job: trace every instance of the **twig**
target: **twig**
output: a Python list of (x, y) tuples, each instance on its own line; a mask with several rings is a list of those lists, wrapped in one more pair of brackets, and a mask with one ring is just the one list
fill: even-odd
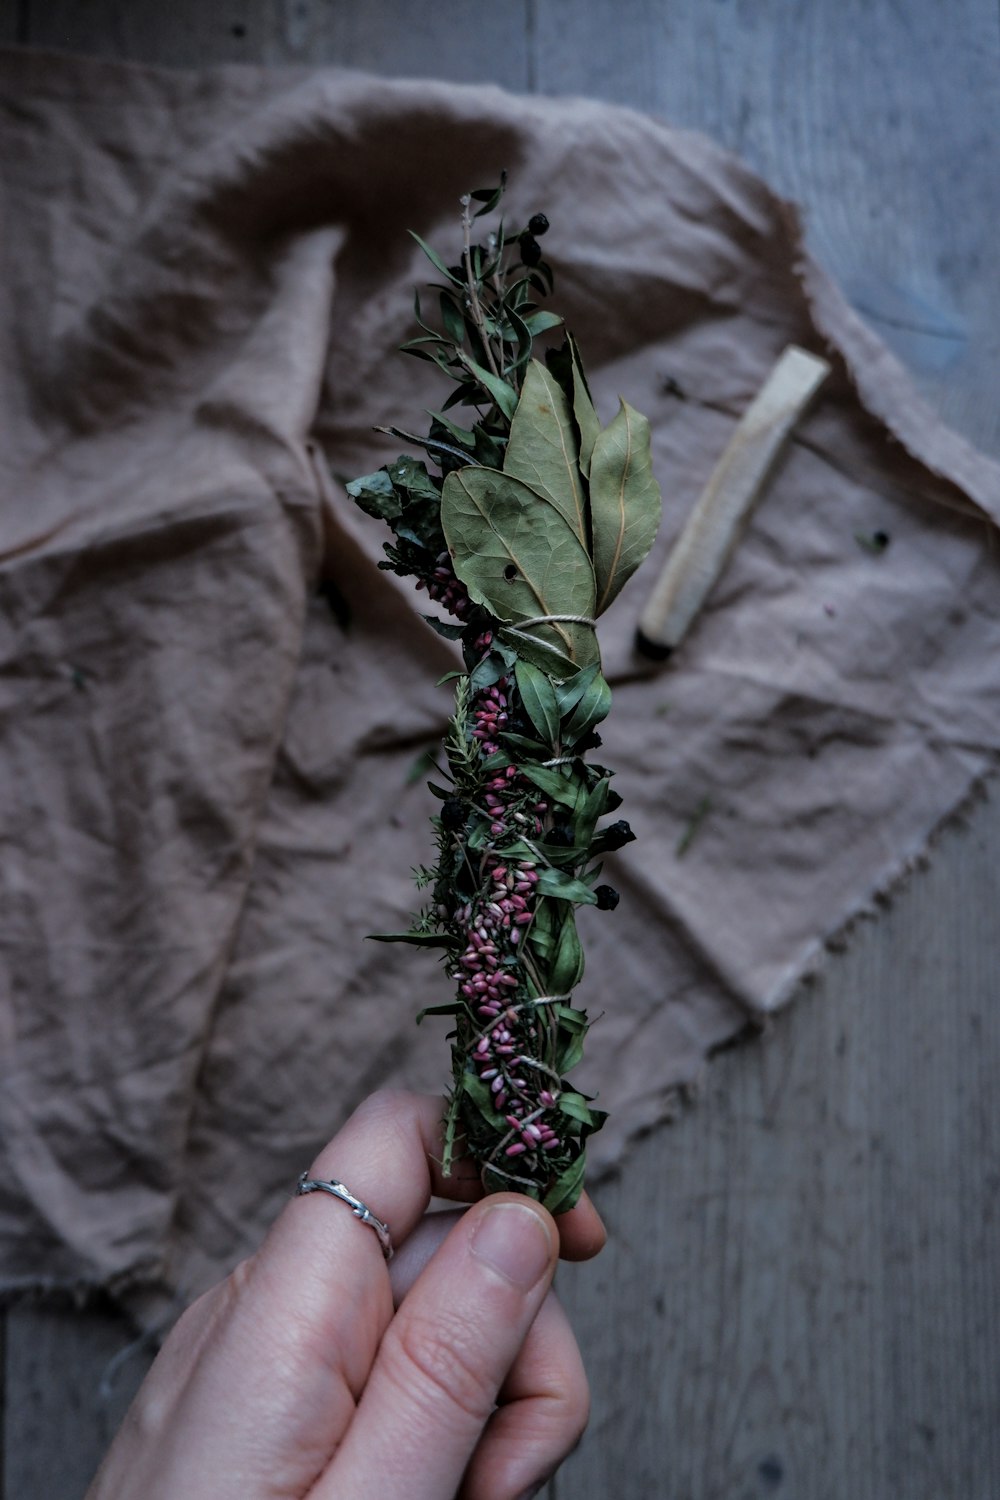
[(495, 360), (478, 296), (475, 277), (473, 273), (471, 249), (471, 219), (469, 211), (471, 199), (465, 194), (461, 200), (463, 207), (462, 219), (464, 242), (464, 256), (471, 313), (482, 341), (486, 358), (492, 374), (498, 379), (503, 379)]

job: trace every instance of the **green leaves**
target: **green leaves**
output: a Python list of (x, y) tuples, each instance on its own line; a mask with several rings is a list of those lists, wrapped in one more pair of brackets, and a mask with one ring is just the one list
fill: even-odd
[(518, 392), (507, 382), (493, 374), (468, 356), (462, 356), (462, 362), (468, 371), (492, 398), (506, 417), (512, 420), (518, 403)]
[(596, 898), (592, 891), (580, 880), (562, 871), (550, 868), (539, 871), (537, 887), (539, 894), (580, 904), (596, 904)]
[(606, 717), (610, 710), (611, 702), (611, 690), (604, 678), (599, 672), (587, 687), (564, 723), (562, 736), (567, 746), (571, 746), (581, 739)]
[(391, 524), (401, 515), (402, 506), (387, 469), (383, 468), (373, 473), (356, 479), (346, 484), (347, 494), (368, 514)]
[(412, 930), (407, 932), (376, 934), (369, 934), (369, 940), (385, 943), (398, 943), (427, 948), (448, 948), (453, 946), (453, 940), (447, 933), (439, 932), (427, 932)]
[(576, 432), (580, 469), (589, 478), (592, 452), (601, 427), (583, 370), (578, 348), (573, 337), (569, 334), (561, 349), (547, 351), (546, 364), (558, 381), (571, 405)]
[(659, 487), (652, 471), (649, 422), (622, 399), (618, 415), (596, 437), (590, 468), (591, 515), (593, 531), (593, 560), (597, 583), (597, 614), (604, 611), (648, 553), (659, 525), (661, 503)]
[(584, 959), (582, 947), (576, 929), (573, 911), (569, 908), (561, 926), (549, 979), (552, 992), (556, 994), (570, 994), (583, 977)]
[(536, 359), (528, 367), (510, 431), (503, 470), (549, 501), (570, 525), (581, 545), (588, 546), (587, 499), (579, 459), (579, 447), (568, 400), (553, 377)]
[[(539, 616), (569, 614), (592, 616), (595, 592), (594, 575), (587, 552), (565, 519), (553, 505), (511, 476), (488, 468), (463, 469), (446, 476), (441, 499), (441, 523), (455, 570), (474, 601), (481, 604), (500, 621), (512, 624)], [(573, 664), (584, 667), (599, 658), (594, 631), (588, 626), (556, 623), (531, 628), (540, 640), (550, 643)]]
[(585, 1158), (582, 1153), (559, 1176), (542, 1201), (545, 1208), (553, 1215), (568, 1211), (578, 1201), (583, 1189), (585, 1170)]
[(515, 678), (525, 710), (544, 743), (552, 747), (558, 738), (560, 719), (555, 690), (548, 676), (530, 663), (519, 660), (515, 666)]

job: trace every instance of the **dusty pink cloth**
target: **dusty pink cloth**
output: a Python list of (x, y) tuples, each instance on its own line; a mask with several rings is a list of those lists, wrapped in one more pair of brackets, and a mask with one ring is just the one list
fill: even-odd
[[(433, 960), (364, 942), (366, 932), (400, 927), (415, 900), (408, 870), (428, 857), (430, 797), (408, 771), (447, 718), (450, 649), (419, 620), (422, 597), (376, 568), (383, 533), (351, 507), (339, 482), (396, 453), (369, 430), (376, 421), (420, 429), (443, 383), (393, 350), (411, 331), (411, 286), (425, 271), (405, 229), (457, 246), (458, 195), (510, 171), (509, 217), (547, 212), (559, 308), (578, 337), (605, 421), (619, 392), (650, 417), (666, 514), (655, 556), (609, 614), (601, 635), (616, 698), (604, 748), (640, 840), (609, 863), (620, 909), (581, 918), (589, 960), (580, 1000), (599, 1016), (581, 1077), (613, 1112), (593, 1159), (607, 1164), (748, 1017), (780, 1005), (830, 937), (897, 877), (993, 762), (1000, 742), (999, 469), (942, 428), (803, 250), (795, 215), (746, 170), (703, 140), (599, 103), (515, 98), (494, 89), (231, 69), (195, 76), (13, 53), (0, 63), (2, 206), (2, 676), (0, 920), (0, 1288), (115, 1287), (151, 1318), (159, 1295), (191, 1295), (254, 1243), (317, 1147), (361, 1097), (380, 1084), (440, 1087), (448, 1068), (443, 1025), (413, 1026), (417, 1007), (446, 997)], [(744, 409), (788, 341), (826, 352), (835, 370), (687, 644), (662, 670), (632, 655), (634, 622), (664, 554)], [(880, 557), (855, 540), (879, 529), (892, 538)], [(677, 849), (697, 810), (703, 815), (683, 857)]]

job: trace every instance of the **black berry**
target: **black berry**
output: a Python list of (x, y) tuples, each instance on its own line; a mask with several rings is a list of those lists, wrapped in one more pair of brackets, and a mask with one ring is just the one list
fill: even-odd
[(541, 259), (541, 248), (537, 241), (529, 234), (523, 234), (519, 243), (521, 263), (529, 267), (537, 266)]
[(539, 237), (543, 236), (547, 231), (549, 227), (549, 221), (544, 213), (536, 213), (530, 219), (527, 226), (529, 233), (534, 236)]
[(442, 824), (446, 829), (454, 831), (463, 827), (466, 820), (466, 815), (464, 806), (460, 798), (450, 797), (443, 801), (440, 815)]
[(628, 822), (623, 819), (617, 821), (604, 830), (601, 837), (602, 852), (612, 852), (635, 840), (635, 836)]
[(613, 910), (618, 906), (620, 899), (620, 893), (609, 885), (599, 885), (594, 890), (598, 910)]
[(567, 823), (561, 822), (555, 824), (546, 836), (545, 842), (551, 846), (560, 847), (572, 847), (575, 842), (575, 836), (573, 828)]

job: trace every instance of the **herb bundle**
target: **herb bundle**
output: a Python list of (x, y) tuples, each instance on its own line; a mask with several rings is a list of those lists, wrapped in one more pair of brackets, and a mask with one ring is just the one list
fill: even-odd
[[(442, 949), (455, 999), (424, 1012), (451, 1016), (453, 1077), (446, 1119), (444, 1172), (449, 1173), (458, 1136), (479, 1166), (486, 1189), (523, 1191), (558, 1213), (574, 1206), (583, 1187), (586, 1139), (606, 1117), (565, 1079), (582, 1054), (588, 1019), (571, 1001), (585, 964), (574, 917), (577, 905), (617, 906), (617, 892), (599, 882), (601, 856), (634, 837), (622, 819), (599, 831), (598, 822), (621, 804), (608, 770), (583, 758), (601, 743), (596, 729), (611, 707), (593, 624), (649, 551), (658, 524), (661, 498), (651, 467), (648, 422), (624, 402), (607, 428), (600, 425), (573, 338), (533, 358), (534, 341), (562, 326), (562, 318), (537, 306), (554, 282), (539, 241), (550, 226), (542, 213), (514, 234), (502, 225), (474, 244), (474, 221), (495, 212), (505, 186), (474, 191), (462, 200), (463, 251), (454, 266), (414, 235), (437, 272), (438, 326), (425, 321), (418, 294), (414, 300), (420, 334), (402, 348), (437, 365), (457, 385), (422, 439), (396, 428), (379, 428), (424, 450), (427, 462), (407, 456), (347, 485), (363, 510), (387, 522), (395, 535), (380, 566), (416, 581), (453, 619), (425, 618), (442, 636), (461, 642), (465, 669), (451, 673), (456, 698), (435, 793), (437, 864), (415, 873), (430, 898), (409, 932), (387, 938)], [(468, 427), (447, 413), (468, 408)]]

